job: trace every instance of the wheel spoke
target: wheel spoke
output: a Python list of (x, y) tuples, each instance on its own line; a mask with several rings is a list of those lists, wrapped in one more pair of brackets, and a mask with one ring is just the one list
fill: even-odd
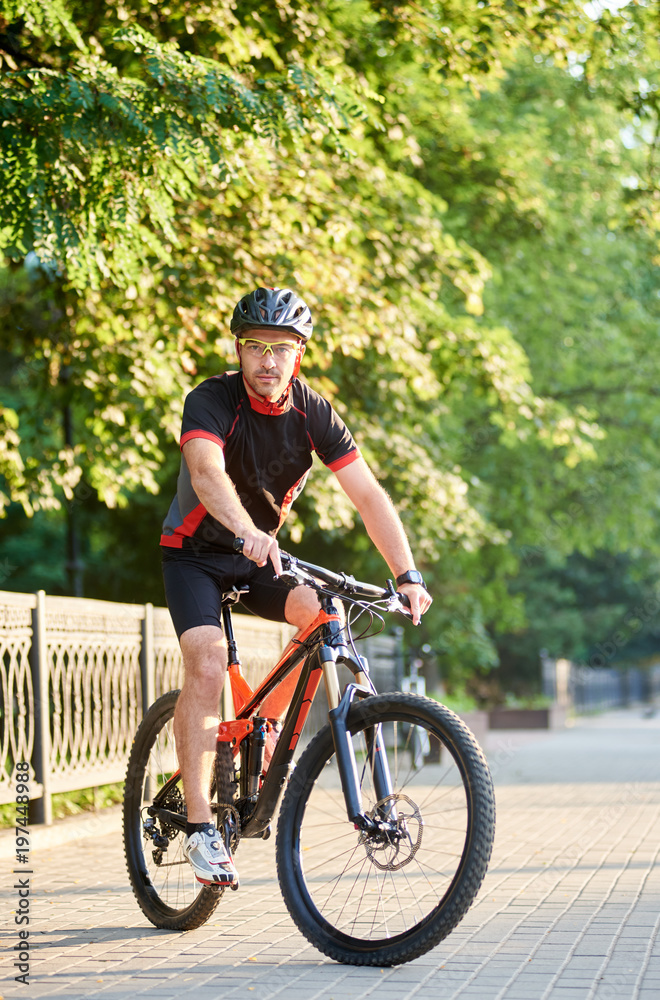
[[(128, 872), (138, 903), (149, 920), (157, 926), (183, 930), (199, 926), (207, 920), (217, 905), (222, 893), (203, 886), (197, 881), (182, 849), (185, 833), (158, 816), (150, 817), (148, 811), (156, 796), (178, 769), (172, 720), (178, 692), (169, 692), (158, 700), (149, 710), (138, 731), (129, 760), (124, 802), (124, 838)], [(185, 816), (186, 809), (181, 778), (169, 785), (159, 804), (162, 809)], [(230, 760), (225, 762), (233, 777), (233, 764)], [(215, 795), (215, 776), (211, 792)]]
[[(278, 833), (278, 871), (286, 903), (303, 933), (329, 956), (358, 964), (385, 964), (420, 955), (449, 932), (468, 908), (482, 881), (493, 838), (493, 809), (492, 786), (485, 762), (459, 720), (438, 704), (403, 694), (376, 696), (352, 708), (349, 716), (364, 812), (371, 825), (361, 832), (348, 823), (330, 731), (321, 731), (298, 762), (303, 784), (287, 792), (281, 811)], [(392, 781), (392, 792), (381, 799), (376, 791), (374, 753), (370, 753), (380, 723)], [(441, 745), (443, 764), (428, 760), (434, 740)]]

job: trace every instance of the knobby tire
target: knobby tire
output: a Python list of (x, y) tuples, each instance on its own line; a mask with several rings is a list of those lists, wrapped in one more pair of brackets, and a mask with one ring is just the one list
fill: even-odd
[[(160, 830), (168, 836), (169, 844), (158, 865), (155, 859), (155, 848), (152, 840), (143, 832), (143, 822), (147, 815), (146, 810), (156, 792), (178, 767), (172, 727), (172, 722), (179, 691), (175, 690), (162, 695), (148, 710), (136, 733), (129, 759), (124, 793), (123, 822), (125, 856), (131, 886), (142, 912), (158, 929), (189, 930), (202, 926), (216, 909), (224, 890), (207, 887), (198, 882), (182, 852), (184, 832), (171, 829)], [(233, 761), (231, 751), (226, 743), (219, 743), (211, 788), (212, 799), (218, 786), (217, 802), (231, 802), (235, 793)], [(180, 778), (167, 805), (177, 812), (185, 812), (185, 799)]]
[[(419, 957), (443, 940), (459, 923), (477, 895), (487, 868), (494, 838), (495, 804), (491, 777), (483, 753), (465, 724), (447, 708), (428, 699), (401, 693), (377, 695), (352, 705), (347, 725), (353, 737), (365, 812), (381, 815), (394, 806), (398, 832), (389, 844), (364, 836), (348, 821), (334, 756), (330, 726), (322, 728), (300, 758), (284, 798), (278, 823), (276, 850), (278, 876), (287, 907), (298, 928), (315, 947), (335, 961), (359, 965), (394, 965)], [(371, 780), (367, 739), (382, 722), (395, 798), (378, 804)], [(420, 760), (419, 745), (429, 749)]]

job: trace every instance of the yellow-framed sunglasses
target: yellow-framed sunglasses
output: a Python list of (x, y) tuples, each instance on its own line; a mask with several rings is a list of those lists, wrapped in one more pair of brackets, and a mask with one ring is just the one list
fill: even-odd
[(270, 343), (254, 338), (237, 338), (237, 341), (251, 357), (264, 357), (269, 350), (273, 357), (283, 361), (287, 360), (298, 350), (300, 345), (289, 342), (278, 342)]

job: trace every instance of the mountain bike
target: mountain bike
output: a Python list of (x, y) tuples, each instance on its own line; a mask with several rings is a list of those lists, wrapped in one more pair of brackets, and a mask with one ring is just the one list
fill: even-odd
[[(284, 577), (292, 587), (302, 583), (317, 591), (321, 608), (317, 618), (291, 641), (266, 679), (253, 691), (242, 674), (232, 626), (231, 607), (241, 594), (226, 594), (221, 611), (228, 650), (228, 674), (237, 718), (220, 722), (210, 795), (217, 827), (233, 855), (243, 838), (268, 838), (278, 806), (276, 854), (277, 878), (289, 913), (304, 936), (325, 955), (342, 963), (384, 966), (410, 961), (431, 949), (454, 929), (475, 899), (487, 869), (494, 836), (495, 807), (492, 782), (484, 755), (470, 731), (452, 711), (430, 699), (400, 692), (378, 694), (355, 644), (389, 613), (406, 613), (404, 595), (396, 593), (391, 581), (382, 589), (282, 553)], [(225, 890), (199, 884), (182, 852), (186, 821), (185, 796), (178, 768), (172, 722), (178, 691), (169, 691), (151, 705), (136, 734), (129, 760), (124, 799), (124, 844), (130, 882), (142, 912), (156, 927), (180, 930), (198, 928), (213, 914)], [(302, 729), (322, 679), (328, 703), (328, 721), (297, 756)], [(277, 689), (287, 677), (296, 688), (283, 705)], [(340, 690), (338, 667), (346, 667), (350, 681)]]

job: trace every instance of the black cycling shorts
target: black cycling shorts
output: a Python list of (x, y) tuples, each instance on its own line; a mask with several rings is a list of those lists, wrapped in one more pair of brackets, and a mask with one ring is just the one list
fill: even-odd
[(222, 627), (221, 608), (222, 594), (233, 587), (249, 586), (249, 592), (241, 596), (241, 603), (259, 617), (278, 622), (286, 622), (284, 610), (287, 597), (292, 589), (283, 581), (275, 578), (273, 566), (270, 559), (265, 567), (260, 567), (253, 561), (241, 555), (221, 553), (197, 553), (163, 548), (163, 575), (167, 603), (178, 638), (189, 628), (205, 625)]

